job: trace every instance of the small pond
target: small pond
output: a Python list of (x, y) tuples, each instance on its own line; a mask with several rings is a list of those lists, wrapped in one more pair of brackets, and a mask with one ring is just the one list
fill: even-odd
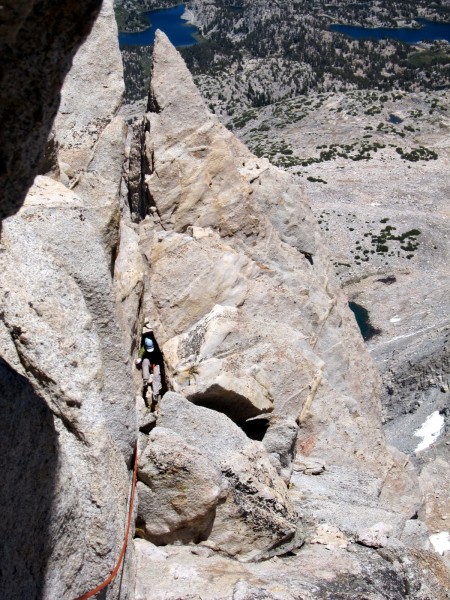
[(336, 32), (344, 34), (354, 39), (363, 40), (380, 40), (386, 38), (394, 39), (400, 41), (411, 44), (415, 44), (423, 41), (446, 40), (450, 42), (450, 23), (438, 23), (424, 19), (417, 18), (416, 21), (421, 24), (421, 29), (408, 27), (392, 28), (381, 27), (379, 28), (369, 28), (357, 26), (335, 24), (330, 26), (330, 30)]
[(185, 6), (182, 4), (166, 9), (154, 10), (143, 14), (149, 23), (149, 28), (141, 32), (129, 33), (119, 33), (119, 44), (121, 48), (128, 46), (148, 46), (153, 45), (156, 30), (159, 29), (167, 35), (173, 45), (177, 47), (183, 47), (194, 45), (199, 41), (196, 35), (200, 32), (197, 28), (181, 18), (185, 11)]
[(396, 125), (402, 123), (403, 121), (404, 120), (400, 117), (396, 115), (392, 114), (390, 114), (389, 118), (389, 122)]
[(362, 335), (363, 339), (367, 341), (376, 335), (380, 334), (381, 330), (374, 328), (370, 321), (369, 314), (366, 308), (354, 302), (349, 302), (349, 307), (354, 314), (358, 325)]

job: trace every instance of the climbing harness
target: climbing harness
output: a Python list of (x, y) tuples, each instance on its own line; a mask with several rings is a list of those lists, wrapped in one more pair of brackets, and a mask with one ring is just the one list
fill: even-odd
[(134, 503), (135, 492), (137, 476), (138, 456), (137, 442), (136, 442), (134, 454), (134, 464), (133, 479), (127, 526), (121, 552), (117, 562), (113, 570), (108, 578), (95, 588), (81, 596), (74, 600), (87, 600), (103, 589), (113, 581), (117, 575), (122, 563), (126, 551), (130, 529)]

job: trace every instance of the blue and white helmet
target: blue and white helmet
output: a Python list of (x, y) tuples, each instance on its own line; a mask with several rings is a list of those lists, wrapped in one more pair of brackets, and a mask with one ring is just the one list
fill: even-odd
[(153, 352), (154, 350), (154, 345), (153, 341), (149, 338), (145, 338), (144, 343), (145, 350), (148, 352)]

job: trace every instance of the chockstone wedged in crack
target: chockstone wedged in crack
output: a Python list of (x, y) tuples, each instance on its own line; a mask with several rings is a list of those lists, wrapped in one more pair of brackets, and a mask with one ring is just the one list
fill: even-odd
[(158, 426), (150, 433), (148, 443), (139, 460), (138, 481), (137, 487), (139, 498), (137, 517), (137, 526), (143, 533), (147, 539), (159, 545), (177, 542), (187, 543), (192, 542), (197, 543), (208, 538), (213, 524), (217, 504), (227, 496), (223, 485), (220, 471), (216, 464), (196, 447), (185, 442), (181, 436), (171, 430)]

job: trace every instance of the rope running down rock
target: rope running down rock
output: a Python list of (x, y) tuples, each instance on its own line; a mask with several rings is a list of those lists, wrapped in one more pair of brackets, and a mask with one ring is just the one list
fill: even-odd
[(125, 534), (121, 552), (117, 562), (109, 577), (95, 588), (81, 596), (74, 600), (87, 600), (103, 589), (113, 581), (117, 575), (122, 563), (126, 551), (132, 516), (134, 503), (137, 475), (138, 457), (137, 442), (136, 442), (134, 454), (134, 467), (132, 489), (130, 503), (126, 533)]

